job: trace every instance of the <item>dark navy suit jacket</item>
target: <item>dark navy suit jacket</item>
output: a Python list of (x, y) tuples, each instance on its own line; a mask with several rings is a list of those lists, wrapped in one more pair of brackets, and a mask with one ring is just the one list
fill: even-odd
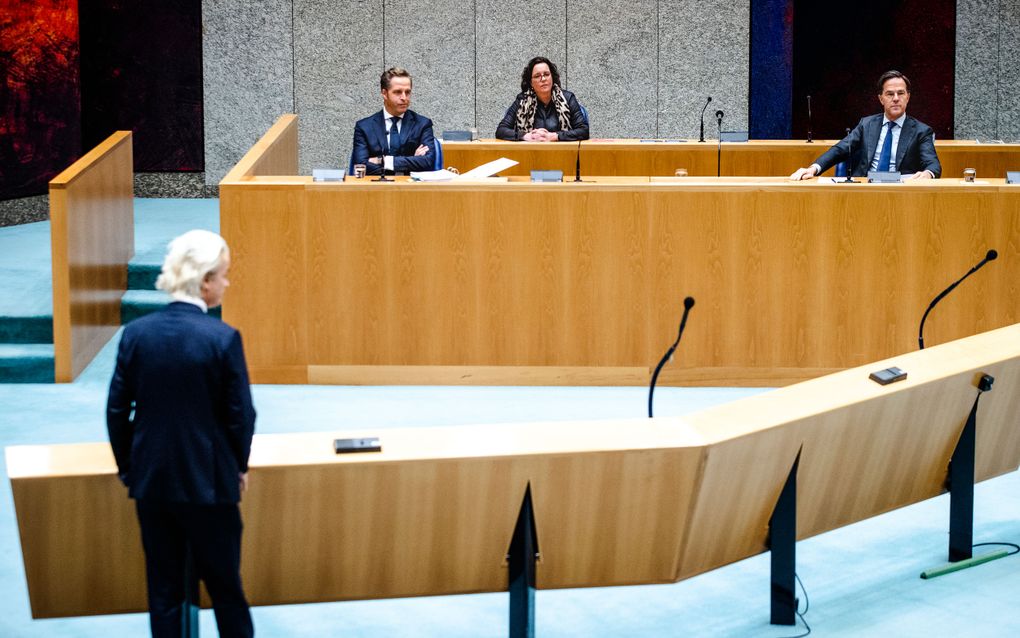
[[(850, 164), (852, 176), (866, 176), (869, 170), (871, 161), (877, 150), (883, 119), (882, 113), (862, 118), (849, 135), (832, 147), (814, 162), (820, 166), (819, 175), (840, 162), (846, 161), (853, 154)], [(936, 179), (941, 176), (941, 166), (934, 147), (934, 133), (930, 127), (912, 117), (906, 116), (900, 133), (896, 156), (896, 170), (901, 173), (915, 173), (926, 169), (931, 171)]]
[[(375, 114), (358, 121), (355, 126), (352, 158), (354, 164), (366, 164), (368, 174), (382, 174), (383, 165), (368, 162), (368, 158), (389, 155), (394, 156), (394, 172), (406, 174), (412, 171), (430, 171), (434, 169), (435, 159), (434, 135), (431, 120), (408, 109), (402, 118), (400, 126), (400, 146), (395, 153), (390, 151), (383, 111), (381, 110)], [(422, 156), (413, 155), (420, 144), (428, 147), (428, 153)]]
[(123, 331), (107, 405), (108, 432), (122, 481), (128, 486), (131, 498), (203, 505), (237, 503), (240, 499), (238, 473), (247, 471), (255, 418), (240, 332), (189, 303), (175, 301), (162, 310), (129, 323)]

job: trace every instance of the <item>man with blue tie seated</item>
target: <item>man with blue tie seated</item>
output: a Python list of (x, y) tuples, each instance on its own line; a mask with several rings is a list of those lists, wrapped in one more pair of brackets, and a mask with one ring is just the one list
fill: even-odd
[(352, 160), (354, 164), (365, 164), (368, 174), (407, 174), (413, 171), (433, 171), (435, 161), (434, 138), (431, 120), (409, 110), (412, 88), (412, 79), (407, 71), (397, 66), (386, 70), (379, 78), (384, 107), (380, 112), (358, 121), (355, 127)]
[(883, 74), (878, 81), (879, 100), (883, 107), (884, 113), (862, 118), (850, 134), (831, 148), (808, 167), (798, 169), (789, 178), (795, 181), (815, 177), (840, 162), (848, 162), (850, 176), (866, 176), (869, 171), (893, 171), (909, 175), (906, 179), (927, 179), (941, 177), (941, 166), (934, 147), (934, 133), (930, 127), (906, 114), (906, 108), (910, 98), (910, 80), (903, 74), (893, 69)]

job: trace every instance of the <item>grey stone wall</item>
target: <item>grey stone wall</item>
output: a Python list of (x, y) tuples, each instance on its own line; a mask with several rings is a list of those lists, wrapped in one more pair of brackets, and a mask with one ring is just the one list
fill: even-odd
[(960, 139), (998, 139), (1015, 142), (1020, 140), (1020, 0), (957, 0), (957, 11), (955, 122), (955, 136)]
[(437, 134), (447, 129), (477, 128), (481, 137), (492, 137), (499, 121), (519, 90), (521, 70), (530, 57), (543, 54), (558, 64), (564, 86), (574, 92), (590, 112), (592, 137), (696, 137), (699, 111), (706, 95), (713, 95), (713, 107), (726, 111), (725, 129), (747, 129), (749, 0), (520, 0), (514, 3), (494, 0), (268, 0), (259, 4), (234, 0), (203, 0), (206, 182), (214, 185), (281, 113), (296, 112), (300, 115), (300, 167), (303, 174), (317, 167), (347, 166), (354, 122), (381, 108), (377, 77), (386, 66), (404, 66), (414, 75), (413, 109), (433, 119)]
[(294, 6), (292, 0), (203, 0), (203, 87), (206, 184), (215, 185), (280, 115), (295, 110), (294, 85)]

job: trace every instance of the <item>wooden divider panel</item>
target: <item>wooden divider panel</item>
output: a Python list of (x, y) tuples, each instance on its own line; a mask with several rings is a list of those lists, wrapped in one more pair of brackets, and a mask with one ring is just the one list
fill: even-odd
[(53, 303), (55, 380), (60, 383), (73, 381), (120, 327), (120, 302), (127, 285), (127, 264), (134, 254), (133, 183), (131, 131), (118, 131), (50, 181), (51, 252), (53, 277)]

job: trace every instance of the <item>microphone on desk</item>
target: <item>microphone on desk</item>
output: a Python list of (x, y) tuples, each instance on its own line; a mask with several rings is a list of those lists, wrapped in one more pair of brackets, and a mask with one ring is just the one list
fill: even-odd
[(581, 145), (582, 140), (579, 139), (578, 142), (576, 158), (575, 165), (575, 177), (574, 182), (576, 183), (585, 181), (581, 179), (580, 159), (580, 155)]
[(845, 128), (846, 136), (848, 139), (848, 155), (846, 172), (846, 176), (842, 183), (855, 183), (852, 178), (852, 171), (854, 163), (853, 158), (852, 139), (850, 139), (851, 128)]
[(695, 305), (695, 299), (689, 296), (684, 299), (684, 309), (680, 323), (676, 340), (669, 348), (658, 364), (654, 371), (650, 384), (648, 400), (648, 415), (651, 419), (653, 415), (653, 396), (658, 376), (667, 361), (671, 360), (681, 338), (691, 309)]
[(972, 268), (962, 277), (947, 288), (934, 298), (925, 311), (920, 323), (919, 332), (919, 349), (924, 349), (923, 331), (925, 322), (929, 314), (936, 304), (946, 296), (967, 278), (981, 268), (987, 263), (996, 259), (999, 256), (996, 250), (992, 249), (987, 251), (985, 257)]
[(712, 96), (708, 96), (705, 104), (702, 110), (700, 120), (700, 133), (699, 142), (705, 142), (704, 131), (704, 114), (712, 100)]
[(722, 141), (721, 136), (722, 131), (721, 127), (724, 115), (723, 110), (716, 110), (715, 115), (717, 120), (719, 141), (718, 139), (717, 158), (717, 177), (721, 176), (721, 145)]
[(813, 143), (812, 136), (812, 119), (811, 100), (811, 96), (807, 94), (807, 105), (808, 127), (808, 133), (806, 143)]

